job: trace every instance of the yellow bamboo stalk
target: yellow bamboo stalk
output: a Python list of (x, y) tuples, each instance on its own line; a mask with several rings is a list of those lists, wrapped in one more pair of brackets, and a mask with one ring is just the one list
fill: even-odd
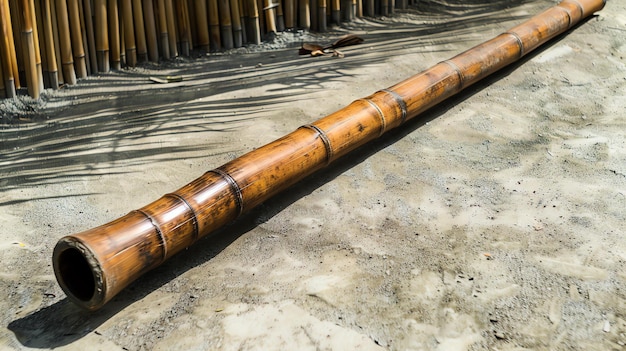
[[(18, 6), (17, 0), (11, 0), (11, 6), (9, 6), (9, 1), (4, 3), (7, 16), (7, 24), (12, 28), (8, 32), (9, 38), (8, 36), (9, 45), (8, 49), (12, 58), (11, 64), (13, 72), (15, 87), (19, 89), (22, 87), (20, 79), (20, 67), (23, 67), (23, 53), (21, 40), (15, 40), (13, 32), (20, 33), (21, 24), (20, 17), (17, 12)], [(12, 8), (14, 9), (13, 13), (9, 10)]]
[(136, 46), (134, 29), (133, 22), (133, 15), (132, 4), (130, 0), (122, 0), (122, 18), (124, 26), (124, 36), (126, 60), (126, 64), (131, 67), (135, 67), (137, 63), (137, 51)]
[(373, 17), (375, 16), (375, 0), (365, 0), (364, 8), (366, 16)]
[(170, 50), (168, 28), (167, 22), (166, 11), (165, 0), (158, 0), (157, 8), (158, 12), (159, 36), (160, 43), (161, 49), (161, 54), (165, 60), (170, 58)]
[(87, 28), (85, 22), (83, 0), (78, 0), (79, 15), (80, 27), (82, 38), (83, 46), (83, 50), (85, 57), (85, 64), (87, 72), (87, 76), (92, 74), (90, 62), (90, 58), (88, 45)]
[(124, 21), (122, 20), (120, 21), (119, 22), (119, 28), (120, 48), (120, 62), (122, 66), (127, 66), (126, 53), (126, 47), (124, 37), (125, 39)]
[(319, 10), (318, 4), (318, 0), (309, 0), (310, 15), (311, 21), (310, 19), (311, 26), (310, 30), (313, 31), (318, 31), (318, 8)]
[(146, 30), (146, 36), (148, 52), (148, 57), (150, 61), (154, 62), (158, 62), (159, 57), (158, 50), (156, 28), (154, 11), (153, 4), (153, 0), (143, 0), (143, 10), (144, 22)]
[(341, 22), (341, 11), (340, 0), (331, 0), (331, 16), (332, 22), (336, 24), (340, 24)]
[(9, 39), (13, 37), (12, 30), (11, 19), (7, 0), (0, 0), (0, 34), (3, 34), (0, 38), (0, 69), (3, 73), (3, 84), (5, 92), (4, 93), (7, 98), (14, 98), (16, 95), (16, 89), (13, 65), (15, 58), (13, 54), (12, 56)]
[(276, 20), (276, 13), (275, 8), (271, 8), (269, 7), (273, 4), (271, 0), (264, 0), (264, 4), (266, 8), (265, 10), (266, 28), (268, 33), (276, 33), (277, 31)]
[(327, 0), (318, 0), (318, 30), (321, 32), (325, 32), (327, 29)]
[(107, 10), (107, 0), (94, 0), (94, 12), (96, 36), (96, 51), (98, 70), (100, 72), (107, 72), (110, 70), (109, 57), (109, 42), (108, 33)]
[(267, 33), (266, 28), (265, 10), (264, 9), (265, 5), (264, 4), (264, 0), (256, 0), (257, 2), (257, 6), (259, 10), (259, 23), (260, 33), (263, 38), (263, 35)]
[(96, 73), (98, 70), (96, 55), (95, 40), (93, 20), (92, 0), (83, 0), (83, 5), (85, 24), (85, 28), (87, 39), (87, 43), (88, 61), (92, 72)]
[(311, 25), (310, 16), (310, 8), (309, 1), (307, 0), (299, 0), (299, 8), (298, 10), (299, 16), (298, 15), (299, 20), (299, 26), (302, 28), (306, 29), (310, 29)]
[(42, 30), (45, 38), (44, 42), (45, 44), (44, 48), (46, 53), (46, 70), (47, 80), (50, 87), (57, 89), (59, 85), (58, 73), (58, 69), (55, 50), (54, 49), (54, 38), (52, 25), (50, 0), (44, 0), (42, 10), (43, 23)]
[(60, 70), (58, 66), (63, 62), (61, 54), (61, 50), (58, 21), (57, 22), (56, 0), (50, 0), (50, 10), (51, 10), (50, 14), (51, 18), (55, 56), (57, 64), (57, 74), (59, 82), (59, 86), (65, 84), (62, 67)]
[(109, 34), (110, 62), (112, 70), (120, 70), (122, 66), (121, 63), (121, 41), (120, 32), (119, 9), (118, 0), (108, 0), (108, 16)]
[(274, 0), (278, 2), (278, 6), (276, 8), (276, 27), (279, 32), (283, 32), (285, 29), (285, 23), (283, 10), (282, 1), (280, 0)]
[(234, 44), (234, 47), (241, 47), (243, 44), (243, 31), (240, 13), (239, 0), (230, 0), (230, 4), (232, 27), (232, 32)]
[(148, 60), (147, 46), (145, 32), (145, 28), (143, 18), (143, 11), (142, 4), (141, 0), (132, 0), (135, 36), (137, 49), (137, 58), (138, 62), (144, 62)]
[(34, 2), (34, 0), (30, 0), (30, 6), (32, 10), (33, 31), (34, 35), (36, 55), (37, 55), (36, 61), (38, 68), (37, 68), (39, 87), (40, 91), (44, 91), (43, 66), (42, 64), (45, 60), (45, 53), (40, 49), (40, 45), (44, 45), (44, 41), (43, 34), (38, 28), (43, 28), (42, 17), (41, 5), (41, 1)]
[(74, 58), (75, 71), (78, 78), (83, 78), (87, 77), (87, 74), (85, 58), (84, 47), (82, 39), (82, 34), (80, 26), (80, 18), (78, 4), (78, 0), (68, 0), (67, 4), (70, 23), (70, 28), (71, 42)]
[(190, 56), (190, 51), (193, 45), (192, 42), (191, 27), (189, 15), (188, 4), (187, 0), (179, 0), (177, 3), (178, 23), (180, 39), (180, 44), (181, 54), (185, 56)]
[(198, 43), (199, 49), (205, 51), (209, 51), (209, 41), (210, 43), (209, 34), (208, 13), (207, 4), (206, 0), (194, 0), (195, 15), (196, 19), (197, 26), (196, 30), (198, 39)]
[(170, 57), (178, 57), (177, 40), (176, 25), (174, 13), (174, 9), (172, 0), (165, 0), (165, 9), (167, 21), (168, 41), (169, 41)]
[(247, 22), (248, 18), (246, 12), (246, 7), (243, 2), (243, 0), (236, 0), (238, 4), (240, 18), (240, 22), (242, 30), (241, 32), (242, 36), (242, 43), (246, 43), (248, 42), (247, 37)]
[(220, 30), (219, 9), (218, 4), (218, 0), (208, 0), (208, 15), (209, 21), (210, 51), (218, 51), (221, 47)]
[(285, 27), (289, 29), (292, 28), (296, 27), (295, 14), (295, 0), (285, 0), (284, 3), (284, 9)]
[(35, 51), (35, 40), (33, 31), (32, 12), (29, 0), (22, 0), (20, 4), (21, 5), (22, 25), (22, 42), (24, 53), (24, 61), (28, 92), (31, 97), (35, 99), (39, 98), (41, 91), (39, 83), (37, 80), (39, 76), (37, 72), (37, 68), (36, 59), (37, 55)]
[(221, 41), (223, 48), (227, 50), (232, 49), (234, 45), (233, 41), (232, 26), (230, 4), (230, 0), (218, 0), (219, 10), (220, 23), (221, 35)]
[(76, 84), (76, 75), (74, 67), (71, 39), (70, 37), (69, 22), (67, 4), (67, 0), (56, 0), (56, 5), (58, 26), (60, 42), (62, 70), (65, 79), (65, 83), (71, 85)]

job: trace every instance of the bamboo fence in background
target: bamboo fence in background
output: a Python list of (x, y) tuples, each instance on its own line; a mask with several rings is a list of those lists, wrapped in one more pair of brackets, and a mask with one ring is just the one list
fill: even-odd
[(258, 44), (273, 33), (296, 28), (323, 32), (331, 25), (349, 21), (362, 16), (390, 15), (394, 7), (405, 8), (415, 0), (0, 0), (0, 98), (13, 98), (19, 88), (27, 88), (30, 96), (37, 99), (44, 88), (57, 88), (63, 84), (75, 84), (77, 80), (99, 72), (106, 72), (148, 61), (157, 62), (161, 59), (170, 59), (179, 55), (189, 56), (192, 50), (212, 51), (227, 50), (249, 44)]

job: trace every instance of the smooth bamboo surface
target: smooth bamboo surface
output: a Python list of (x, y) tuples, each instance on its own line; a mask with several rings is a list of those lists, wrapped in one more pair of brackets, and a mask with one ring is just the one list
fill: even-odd
[(116, 70), (121, 69), (122, 63), (121, 40), (120, 31), (119, 10), (118, 1), (112, 0), (114, 1), (109, 0), (108, 3), (109, 36), (110, 52), (110, 63), (111, 69)]
[(94, 10), (96, 38), (96, 54), (98, 70), (100, 72), (107, 72), (110, 70), (109, 53), (108, 25), (107, 16), (107, 0), (94, 0)]
[(102, 226), (62, 238), (54, 249), (53, 264), (55, 273), (60, 285), (72, 301), (89, 310), (98, 309), (139, 276), (156, 267), (175, 254), (299, 181), (386, 132), (401, 125), (428, 109), (489, 75), (514, 62), (549, 40), (569, 29), (582, 19), (603, 8), (603, 0), (565, 0), (555, 6), (498, 36), (388, 88), (353, 102), (346, 107), (312, 123), (303, 126), (289, 134), (206, 173), (192, 182), (129, 214)]

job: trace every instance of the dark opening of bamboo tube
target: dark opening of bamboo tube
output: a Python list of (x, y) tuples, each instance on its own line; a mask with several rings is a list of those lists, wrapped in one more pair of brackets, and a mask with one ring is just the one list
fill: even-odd
[(504, 67), (511, 64), (604, 6), (603, 0), (566, 0), (500, 35), (390, 87), (358, 100), (323, 118), (299, 128), (287, 135), (208, 172), (172, 193), (167, 194), (147, 205), (105, 225), (62, 238), (54, 249), (53, 262), (56, 277), (69, 298), (84, 308), (94, 310), (102, 306), (125, 287), (146, 272), (158, 266), (172, 256), (294, 184), (392, 129), (398, 127), (435, 105)]

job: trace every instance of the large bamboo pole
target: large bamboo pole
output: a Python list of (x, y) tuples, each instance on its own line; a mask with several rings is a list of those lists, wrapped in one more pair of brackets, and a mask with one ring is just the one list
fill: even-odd
[(221, 48), (220, 27), (219, 11), (218, 0), (208, 0), (208, 19), (209, 23), (210, 43), (210, 51), (216, 51)]
[(246, 27), (248, 30), (248, 40), (254, 44), (260, 44), (261, 42), (260, 27), (259, 12), (256, 0), (244, 0), (247, 6), (248, 18), (249, 21)]
[(85, 308), (95, 311), (140, 275), (158, 266), (173, 255), (309, 175), (390, 130), (400, 126), (436, 104), (519, 59), (555, 36), (566, 31), (582, 19), (603, 8), (603, 0), (565, 0), (559, 4), (498, 36), (388, 88), (353, 102), (348, 106), (313, 123), (305, 125), (281, 138), (210, 171), (174, 192), (105, 225), (80, 233), (62, 238), (55, 247), (53, 255), (54, 270), (59, 283), (70, 299)]
[(170, 59), (170, 49), (169, 40), (168, 27), (166, 13), (165, 0), (158, 0), (157, 7), (158, 12), (159, 36), (161, 50), (161, 54), (164, 59)]
[(31, 11), (35, 49), (37, 72), (38, 76), (37, 81), (39, 85), (39, 90), (42, 91), (44, 90), (44, 86), (42, 64), (43, 59), (41, 50), (40, 46), (40, 42), (43, 37), (39, 30), (40, 27), (42, 27), (41, 16), (41, 11), (40, 0), (35, 4), (34, 0), (29, 0)]
[[(121, 43), (120, 27), (119, 12), (119, 5), (118, 0), (108, 0), (108, 11), (109, 37), (110, 59), (111, 69), (116, 70), (121, 70), (122, 66)], [(125, 3), (125, 0), (121, 1)]]
[(318, 0), (318, 31), (323, 32), (327, 31), (327, 0)]
[(0, 99), (2, 99), (8, 97), (5, 87), (5, 82), (4, 75), (5, 69), (3, 61), (3, 58), (1, 53), (3, 49), (2, 48), (2, 44), (0, 44)]
[(269, 33), (277, 33), (276, 18), (276, 13), (275, 8), (271, 6), (273, 5), (272, 0), (264, 0), (264, 4), (265, 8), (264, 9), (266, 25), (266, 31)]
[(147, 41), (146, 43), (145, 28), (143, 18), (143, 11), (142, 4), (141, 0), (132, 0), (133, 4), (132, 6), (133, 10), (134, 24), (135, 28), (135, 35), (137, 50), (137, 58), (138, 62), (144, 62), (148, 60)]
[(18, 36), (17, 40), (14, 36), (14, 33), (20, 33), (23, 27), (22, 22), (22, 16), (20, 12), (21, 6), (20, 8), (19, 0), (10, 0), (10, 4), (6, 3), (7, 13), (10, 13), (11, 21), (7, 22), (12, 24), (12, 29), (9, 33), (10, 37), (10, 46), (11, 54), (15, 59), (13, 63), (15, 71), (14, 76), (17, 88), (22, 88), (21, 74), (24, 70), (25, 65), (24, 60), (24, 50), (22, 41)]
[(85, 20), (85, 15), (84, 17), (85, 12), (83, 4), (83, 1), (79, 0), (78, 2), (79, 12), (80, 28), (82, 36), (83, 48), (85, 56), (85, 62), (87, 73), (87, 75), (91, 75), (92, 73), (90, 61), (90, 57), (89, 46), (88, 41), (87, 28)]
[(222, 47), (227, 50), (234, 48), (232, 25), (230, 4), (230, 0), (218, 0), (220, 23), (220, 35), (221, 39)]
[(65, 83), (71, 85), (76, 84), (76, 75), (74, 65), (74, 61), (71, 40), (67, 4), (67, 0), (56, 0), (56, 9), (60, 42), (62, 70), (65, 81)]
[(299, 4), (298, 13), (299, 27), (305, 29), (310, 29), (311, 27), (310, 9), (309, 0), (297, 0), (299, 1), (298, 6)]
[(35, 99), (38, 99), (41, 93), (40, 84), (38, 80), (43, 74), (38, 73), (38, 68), (41, 69), (40, 65), (38, 66), (36, 60), (39, 55), (36, 52), (35, 41), (36, 41), (33, 28), (33, 17), (31, 5), (29, 0), (22, 0), (20, 4), (22, 6), (21, 10), (22, 32), (22, 47), (24, 51), (24, 59), (27, 84), (29, 95)]
[(285, 0), (284, 3), (284, 10), (285, 26), (288, 30), (289, 29), (296, 27), (295, 14), (295, 0)]
[(126, 64), (131, 67), (135, 67), (137, 63), (137, 52), (133, 22), (133, 15), (132, 4), (130, 0), (122, 0), (122, 20), (124, 28), (123, 32), (124, 36), (125, 52), (126, 60)]
[(43, 27), (42, 27), (45, 40), (45, 44), (44, 48), (46, 53), (46, 70), (47, 80), (50, 87), (57, 89), (59, 85), (58, 72), (58, 68), (54, 46), (54, 39), (52, 23), (52, 15), (51, 11), (50, 0), (44, 0), (42, 6)]
[(208, 15), (207, 4), (206, 0), (195, 0), (194, 5), (197, 28), (198, 45), (201, 50), (205, 51), (209, 51), (209, 41), (210, 43), (209, 34), (209, 30)]
[(167, 20), (167, 26), (168, 40), (170, 52), (170, 57), (177, 57), (178, 55), (177, 40), (176, 25), (174, 13), (174, 8), (172, 0), (165, 0), (165, 12)]
[[(57, 63), (57, 67), (60, 63), (62, 66), (63, 60), (61, 54), (61, 48), (58, 22), (57, 20), (56, 1), (50, 0), (51, 17), (55, 55)], [(60, 85), (65, 84), (65, 78), (63, 75), (63, 70), (61, 66), (61, 70), (57, 70), (59, 83)]]
[(80, 21), (80, 16), (79, 11), (78, 0), (68, 0), (68, 11), (70, 23), (70, 31), (74, 61), (75, 70), (78, 78), (87, 78), (86, 60)]
[(191, 31), (191, 27), (188, 6), (188, 2), (185, 0), (181, 0), (177, 2), (178, 24), (180, 36), (180, 41), (181, 51), (182, 55), (186, 56), (190, 55), (191, 48), (193, 47)]
[(332, 22), (336, 24), (340, 24), (341, 20), (340, 0), (330, 0), (331, 4), (331, 16)]
[(229, 0), (230, 2), (231, 19), (232, 25), (232, 34), (234, 43), (234, 47), (241, 47), (243, 44), (243, 31), (240, 13), (239, 0)]
[(96, 53), (98, 69), (99, 72), (107, 72), (110, 70), (109, 55), (109, 41), (108, 34), (107, 11), (107, 0), (94, 0), (94, 12), (96, 36)]
[(9, 9), (7, 0), (0, 0), (0, 69), (3, 73), (3, 79), (5, 94), (6, 98), (14, 98), (16, 95), (16, 90), (15, 73), (17, 69), (14, 70), (13, 63), (15, 60), (15, 56), (11, 53), (10, 43), (12, 28)]
[(96, 48), (94, 30), (92, 5), (90, 0), (83, 0), (83, 6), (85, 22), (85, 28), (87, 39), (87, 44), (89, 61), (92, 72), (97, 72), (98, 70), (96, 54)]
[(144, 0), (142, 5), (144, 10), (143, 14), (144, 16), (144, 22), (146, 30), (146, 34), (148, 53), (148, 57), (150, 61), (155, 62), (159, 61), (156, 27), (154, 9), (153, 4), (153, 0)]

